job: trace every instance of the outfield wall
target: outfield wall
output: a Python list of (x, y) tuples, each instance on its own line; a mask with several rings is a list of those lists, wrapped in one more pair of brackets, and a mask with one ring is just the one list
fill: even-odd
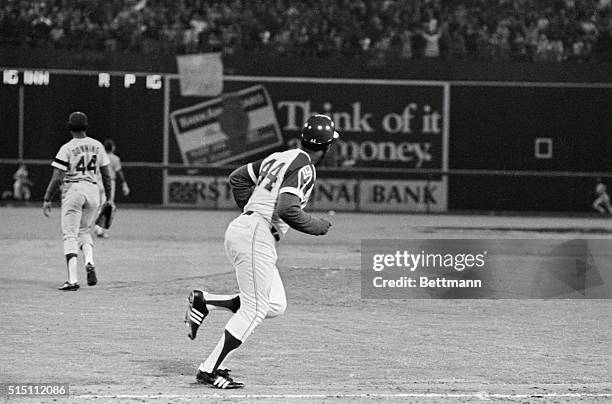
[[(377, 173), (355, 177), (345, 172), (320, 171), (321, 185), (313, 205), (322, 209), (384, 211), (503, 210), (589, 211), (595, 179), (583, 178), (452, 175), (420, 174), (418, 170), (480, 170), (585, 171), (612, 172), (612, 84), (466, 82), (230, 76), (225, 77), (223, 98), (181, 97), (175, 76), (147, 73), (28, 70), (0, 68), (0, 158), (50, 159), (67, 137), (65, 122), (70, 111), (83, 110), (90, 116), (90, 135), (100, 140), (112, 136), (123, 161), (158, 163), (237, 165), (296, 144), (301, 123), (312, 111), (332, 113), (343, 138), (325, 164), (335, 166), (349, 159), (355, 168), (410, 169), (405, 175)], [(228, 202), (211, 195), (186, 203), (183, 196), (191, 187), (224, 182), (222, 176), (206, 172), (180, 169), (164, 171), (147, 168), (127, 167), (125, 171), (133, 193), (123, 201), (129, 202), (226, 208)], [(30, 166), (34, 199), (40, 199), (50, 175), (49, 167)], [(0, 166), (0, 190), (10, 189), (14, 166)], [(190, 181), (184, 176), (196, 174)]]

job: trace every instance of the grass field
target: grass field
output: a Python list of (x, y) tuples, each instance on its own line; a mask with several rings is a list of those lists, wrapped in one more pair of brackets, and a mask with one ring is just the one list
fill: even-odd
[[(480, 216), (365, 215), (337, 214), (331, 220), (335, 223), (327, 237), (312, 237), (291, 232), (278, 248), (279, 266), (289, 302), (285, 316), (263, 322), (247, 342), (227, 361), (236, 377), (247, 384), (246, 390), (218, 391), (194, 383), (195, 370), (216, 343), (229, 316), (225, 312), (214, 312), (207, 318), (195, 342), (188, 339), (182, 322), (188, 293), (193, 287), (228, 293), (237, 290), (234, 274), (224, 255), (222, 237), (234, 212), (119, 209), (110, 239), (96, 240), (95, 253), (99, 285), (86, 287), (84, 271), (80, 268), (81, 291), (64, 293), (55, 290), (66, 278), (59, 222), (59, 209), (55, 208), (51, 219), (45, 219), (38, 208), (1, 208), (0, 213), (0, 301), (2, 326), (0, 330), (0, 382), (23, 383), (70, 383), (71, 397), (56, 399), (63, 402), (357, 402), (368, 401), (433, 403), (438, 402), (612, 402), (612, 300), (362, 300), (360, 296), (360, 239), (432, 236), (523, 237), (585, 237), (580, 229), (597, 229), (598, 237), (611, 237), (612, 221), (581, 218), (507, 218)], [(54, 398), (31, 398), (32, 402), (53, 402)]]

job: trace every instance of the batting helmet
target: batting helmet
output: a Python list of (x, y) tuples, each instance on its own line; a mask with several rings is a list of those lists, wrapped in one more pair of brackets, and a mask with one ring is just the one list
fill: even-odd
[(326, 150), (333, 140), (339, 138), (339, 134), (335, 129), (334, 122), (327, 115), (315, 114), (306, 121), (302, 129), (301, 134), (302, 145), (306, 148), (313, 150)]
[(75, 132), (82, 131), (86, 130), (88, 126), (88, 119), (86, 115), (82, 112), (77, 111), (70, 114), (68, 122), (68, 126), (70, 130)]

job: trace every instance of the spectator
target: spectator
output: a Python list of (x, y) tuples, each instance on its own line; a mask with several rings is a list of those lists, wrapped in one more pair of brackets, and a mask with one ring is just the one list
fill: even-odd
[(564, 60), (564, 47), (563, 42), (559, 39), (554, 39), (550, 44), (550, 54), (549, 61), (560, 62)]
[(549, 60), (549, 52), (551, 47), (550, 42), (545, 34), (540, 34), (537, 45), (536, 49), (535, 60), (541, 62)]
[[(260, 49), (279, 55), (295, 54), (325, 57), (338, 53), (347, 56), (364, 55), (383, 62), (392, 56), (403, 59), (450, 57), (480, 60), (522, 60), (560, 62), (567, 60), (589, 61), (594, 51), (604, 59), (609, 52), (611, 0), (422, 0), (265, 0), (254, 2), (239, 0), (115, 0), (104, 2), (85, 0), (4, 0), (0, 6), (0, 43), (11, 46), (47, 47), (116, 51), (149, 52), (161, 49), (171, 52), (199, 52), (217, 49), (230, 54)], [(412, 27), (423, 27), (420, 32)]]
[(427, 58), (436, 58), (440, 56), (440, 42), (439, 44), (441, 34), (437, 29), (437, 21), (433, 25), (430, 20), (430, 22), (428, 25), (427, 31), (421, 33), (421, 34), (425, 41), (424, 52), (424, 56)]

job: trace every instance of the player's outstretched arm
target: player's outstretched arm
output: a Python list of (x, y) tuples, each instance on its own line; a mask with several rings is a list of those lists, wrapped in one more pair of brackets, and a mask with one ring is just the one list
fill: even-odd
[(279, 217), (284, 221), (292, 228), (301, 232), (313, 235), (322, 235), (326, 234), (331, 226), (331, 223), (325, 219), (321, 218), (315, 218), (302, 210), (300, 206), (300, 200), (298, 196), (290, 193), (281, 193), (279, 197), (278, 207)]
[(102, 178), (102, 180), (106, 197), (106, 200), (112, 204), (115, 202), (111, 200), (112, 186), (112, 181), (110, 171), (110, 165), (105, 165), (100, 167), (100, 171)]
[(116, 175), (122, 185), (122, 191), (124, 196), (128, 196), (130, 192), (130, 190), (126, 180), (123, 172), (121, 168), (120, 170), (116, 171)]
[(229, 181), (231, 186), (234, 199), (238, 207), (241, 209), (246, 205), (253, 191), (253, 187), (255, 186), (255, 182), (249, 171), (248, 164), (240, 167), (232, 172), (229, 177)]
[(52, 176), (45, 193), (43, 200), (43, 214), (47, 217), (49, 217), (51, 210), (51, 202), (55, 194), (60, 187), (63, 181), (64, 177), (64, 171), (54, 167)]

